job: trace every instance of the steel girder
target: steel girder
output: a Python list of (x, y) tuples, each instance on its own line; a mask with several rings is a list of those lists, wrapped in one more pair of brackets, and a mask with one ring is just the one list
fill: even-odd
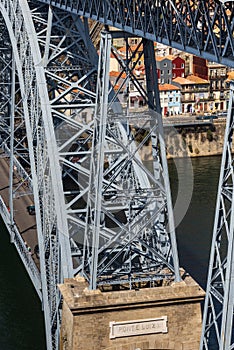
[(219, 183), (213, 233), (207, 288), (204, 311), (202, 336), (200, 350), (211, 349), (227, 350), (234, 349), (234, 334), (233, 323), (234, 301), (234, 243), (233, 239), (234, 227), (234, 180), (233, 163), (232, 144), (234, 124), (234, 83), (230, 84), (230, 96), (225, 136)]
[(234, 67), (233, 13), (234, 5), (233, 1), (211, 0), (103, 0), (38, 0), (41, 2), (49, 4), (65, 10), (72, 13), (91, 18), (104, 24), (116, 27), (129, 33), (149, 39), (207, 59), (213, 61)]

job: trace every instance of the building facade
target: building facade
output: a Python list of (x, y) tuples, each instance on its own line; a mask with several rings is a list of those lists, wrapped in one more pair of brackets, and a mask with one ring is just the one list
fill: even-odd
[(160, 99), (162, 111), (162, 115), (165, 116), (170, 116), (177, 115), (181, 113), (181, 96), (180, 87), (170, 84), (160, 84), (159, 87), (160, 95)]
[(199, 113), (208, 112), (212, 109), (210, 109), (209, 88), (209, 81), (200, 78), (192, 75), (186, 78), (182, 78), (178, 77), (173, 80), (173, 84), (181, 88), (181, 113)]
[(161, 84), (171, 84), (172, 80), (172, 61), (171, 57), (165, 56), (167, 57), (156, 57), (158, 73), (158, 82)]
[(172, 56), (172, 79), (174, 79), (178, 77), (185, 77), (185, 60), (179, 56)]

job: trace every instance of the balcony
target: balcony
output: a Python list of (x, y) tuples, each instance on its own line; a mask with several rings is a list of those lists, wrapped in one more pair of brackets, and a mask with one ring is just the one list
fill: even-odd
[(188, 88), (182, 88), (181, 93), (187, 92), (196, 93), (204, 92), (208, 92), (209, 88), (208, 84), (207, 86), (203, 87), (198, 87), (194, 86), (196, 87), (193, 86)]
[(201, 103), (200, 102), (206, 102), (215, 100), (208, 97), (199, 98), (199, 102), (198, 100), (198, 98), (196, 96), (192, 95), (191, 94), (188, 98), (188, 96), (184, 97), (186, 96), (181, 96), (181, 102), (192, 102), (197, 103), (197, 102)]

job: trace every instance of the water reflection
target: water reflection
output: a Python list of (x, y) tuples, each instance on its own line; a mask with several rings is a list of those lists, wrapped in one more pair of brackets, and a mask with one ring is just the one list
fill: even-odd
[[(180, 265), (184, 267), (195, 279), (203, 288), (205, 288), (212, 233), (217, 191), (221, 157), (214, 157), (201, 157), (192, 159), (193, 175), (193, 186), (194, 186), (192, 198), (187, 212), (182, 221), (177, 228), (177, 238), (180, 261)], [(178, 179), (185, 193), (187, 190), (187, 182), (183, 181), (186, 177), (186, 164), (188, 159), (184, 158), (179, 160), (180, 167), (175, 167), (174, 160), (169, 160), (169, 166), (173, 203), (176, 200), (178, 187)]]

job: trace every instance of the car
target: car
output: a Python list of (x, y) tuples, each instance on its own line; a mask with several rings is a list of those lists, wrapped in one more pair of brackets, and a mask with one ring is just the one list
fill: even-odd
[(29, 205), (28, 207), (27, 205), (27, 210), (30, 215), (35, 215), (35, 205)]
[(218, 113), (218, 116), (223, 117), (227, 117), (227, 112), (222, 112)]
[(196, 120), (208, 120), (213, 121), (211, 120), (216, 119), (219, 117), (216, 115), (200, 115), (202, 116), (198, 116), (197, 115)]
[(39, 248), (38, 244), (37, 244), (34, 249), (34, 253), (38, 259), (40, 258), (39, 249)]

